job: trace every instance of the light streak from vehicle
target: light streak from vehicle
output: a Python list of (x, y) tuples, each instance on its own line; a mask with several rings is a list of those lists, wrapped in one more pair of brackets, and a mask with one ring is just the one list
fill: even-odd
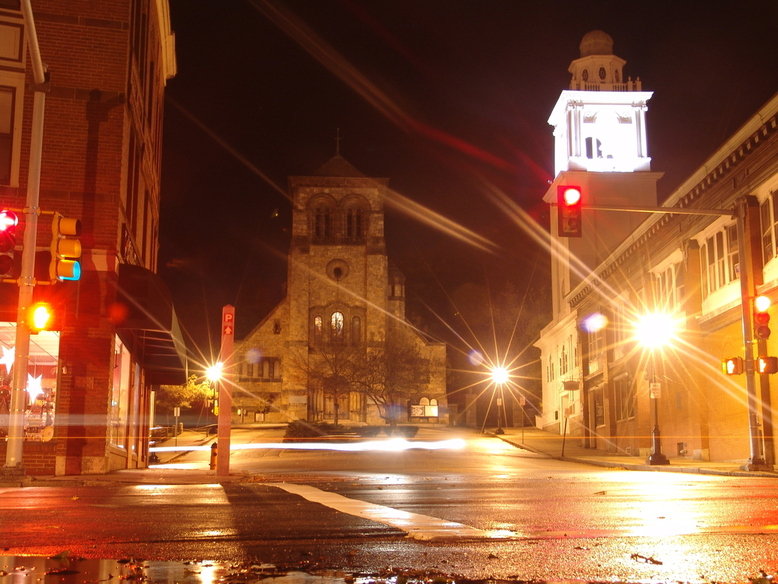
[[(459, 438), (437, 441), (410, 441), (400, 438), (386, 440), (351, 442), (280, 442), (231, 444), (231, 450), (248, 450), (269, 449), (292, 450), (333, 450), (351, 452), (379, 451), (388, 452), (400, 452), (408, 450), (459, 450), (465, 447), (466, 441)], [(176, 452), (199, 451), (210, 451), (210, 444), (203, 445), (150, 447), (149, 452)]]

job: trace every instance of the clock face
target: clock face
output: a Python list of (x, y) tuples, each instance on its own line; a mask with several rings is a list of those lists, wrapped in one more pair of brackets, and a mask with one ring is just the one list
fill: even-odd
[(587, 69), (584, 69), (582, 73), (582, 77), (584, 81), (588, 81), (589, 76), (588, 71)]
[(599, 77), (601, 80), (605, 80), (606, 76), (606, 71), (604, 67), (600, 67), (599, 72)]

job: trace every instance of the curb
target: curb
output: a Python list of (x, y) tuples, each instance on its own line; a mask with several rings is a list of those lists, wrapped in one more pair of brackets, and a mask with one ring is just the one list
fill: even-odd
[(587, 458), (556, 455), (550, 454), (524, 444), (518, 444), (499, 434), (492, 435), (517, 448), (526, 450), (533, 453), (557, 460), (608, 468), (617, 468), (632, 471), (668, 472), (722, 476), (743, 477), (778, 478), (778, 473), (769, 471), (724, 470), (699, 467), (687, 467), (668, 465), (656, 466), (645, 464), (636, 464), (628, 462), (596, 460)]

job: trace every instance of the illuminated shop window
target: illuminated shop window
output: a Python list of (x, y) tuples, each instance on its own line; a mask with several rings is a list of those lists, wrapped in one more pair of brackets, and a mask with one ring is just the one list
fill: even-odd
[[(56, 414), (57, 388), (57, 374), (60, 332), (42, 331), (30, 337), (28, 369), (24, 402), (24, 440), (37, 441), (52, 440)], [(0, 438), (8, 434), (9, 416), (12, 394), (15, 347), (16, 323), (2, 322), (0, 326)]]
[(131, 374), (131, 358), (128, 350), (116, 335), (114, 341), (113, 372), (109, 413), (109, 440), (112, 445), (121, 448), (126, 448), (128, 433), (129, 401)]

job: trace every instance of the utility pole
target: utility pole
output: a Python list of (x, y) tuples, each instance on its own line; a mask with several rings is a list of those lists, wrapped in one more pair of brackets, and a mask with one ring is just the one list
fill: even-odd
[(24, 212), (24, 229), (21, 270), (17, 311), (17, 322), (15, 342), (15, 352), (6, 457), (6, 467), (9, 472), (22, 472), (24, 429), (24, 411), (29, 357), (30, 331), (26, 318), (27, 310), (32, 304), (35, 283), (34, 270), (39, 208), (39, 195), (45, 104), (45, 100), (48, 84), (40, 53), (30, 0), (21, 0), (25, 31), (30, 51), (34, 82), (33, 110), (31, 124), (31, 141), (29, 159), (26, 202)]
[(744, 356), (749, 428), (750, 457), (745, 470), (771, 470), (764, 457), (759, 429), (759, 413), (754, 360), (754, 327), (753, 316), (757, 285), (762, 283), (762, 275), (761, 254), (758, 255), (760, 230), (759, 207), (757, 199), (750, 194), (737, 199), (735, 208), (737, 223), (737, 235), (739, 243), (739, 257), (743, 338), (744, 342)]

